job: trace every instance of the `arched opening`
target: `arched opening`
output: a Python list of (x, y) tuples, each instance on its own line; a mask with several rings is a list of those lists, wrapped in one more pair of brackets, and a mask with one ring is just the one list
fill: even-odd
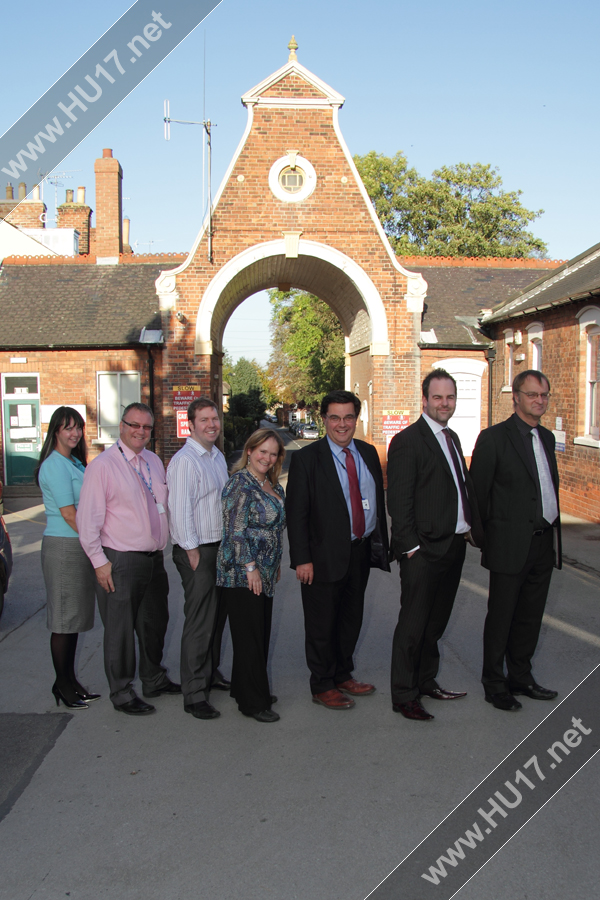
[(363, 270), (352, 260), (333, 248), (307, 241), (299, 241), (295, 255), (284, 241), (273, 241), (252, 247), (230, 260), (211, 281), (201, 300), (196, 325), (196, 353), (212, 356), (211, 369), (218, 383), (222, 384), (223, 335), (230, 317), (243, 301), (258, 292), (273, 288), (286, 291), (295, 288), (315, 295), (328, 304), (339, 319), (345, 336), (346, 388), (359, 394), (364, 410), (358, 436), (369, 438), (373, 417), (370, 405), (373, 377), (372, 356), (389, 354), (389, 347), (386, 316), (382, 301), (373, 283)]

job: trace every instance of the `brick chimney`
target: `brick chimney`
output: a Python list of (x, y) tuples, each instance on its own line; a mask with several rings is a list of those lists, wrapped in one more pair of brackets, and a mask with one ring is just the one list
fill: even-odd
[(47, 207), (40, 199), (39, 185), (34, 186), (31, 199), (26, 200), (26, 186), (23, 182), (18, 185), (18, 199), (14, 199), (12, 187), (8, 186), (6, 190), (6, 199), (0, 202), (0, 218), (4, 218), (13, 225), (22, 228), (45, 228), (45, 218), (39, 218), (47, 212)]
[(79, 255), (87, 255), (90, 251), (90, 223), (92, 210), (85, 202), (85, 187), (77, 187), (77, 201), (74, 203), (74, 193), (72, 189), (66, 189), (66, 202), (57, 208), (57, 228), (73, 228), (78, 230), (80, 236), (79, 243)]
[(94, 167), (96, 179), (95, 239), (94, 244), (95, 253), (98, 260), (109, 260), (118, 262), (119, 256), (123, 251), (122, 230), (122, 169), (118, 161), (112, 157), (112, 149), (104, 149), (102, 158), (96, 159)]

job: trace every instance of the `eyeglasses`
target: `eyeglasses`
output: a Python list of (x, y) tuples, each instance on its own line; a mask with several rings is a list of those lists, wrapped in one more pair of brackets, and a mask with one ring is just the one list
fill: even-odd
[(349, 425), (353, 424), (356, 420), (357, 417), (354, 415), (348, 415), (342, 418), (336, 415), (327, 415), (327, 419), (331, 422), (332, 425), (336, 425), (343, 421), (344, 424)]
[(524, 394), (529, 400), (533, 400), (539, 398), (543, 400), (548, 400), (550, 396), (550, 392), (544, 392), (540, 393), (536, 392), (527, 392), (519, 390), (518, 392)]
[(121, 420), (124, 424), (133, 429), (141, 429), (147, 432), (152, 432), (154, 425), (143, 425), (136, 423), (131, 423), (124, 420)]

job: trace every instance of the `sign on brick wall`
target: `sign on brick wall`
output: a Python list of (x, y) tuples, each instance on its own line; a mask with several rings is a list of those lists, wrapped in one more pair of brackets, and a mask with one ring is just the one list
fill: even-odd
[(201, 390), (199, 385), (187, 385), (183, 386), (173, 386), (173, 407), (175, 412), (177, 425), (177, 438), (182, 439), (190, 436), (190, 432), (187, 414), (187, 410), (190, 403), (195, 399), (201, 396)]
[(408, 410), (401, 411), (395, 410), (383, 410), (382, 427), (383, 433), (386, 438), (386, 450), (388, 450), (392, 439), (395, 435), (406, 428), (410, 423)]

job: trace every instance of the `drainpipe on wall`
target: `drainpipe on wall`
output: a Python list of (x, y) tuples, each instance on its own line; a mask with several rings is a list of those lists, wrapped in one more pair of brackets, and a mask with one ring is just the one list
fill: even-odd
[[(152, 353), (152, 349), (149, 345), (147, 348), (148, 358), (148, 370), (149, 392), (149, 404), (154, 413), (155, 388), (154, 385), (154, 361)], [(153, 431), (150, 443), (150, 449), (155, 453), (156, 442), (155, 431)]]
[(493, 366), (496, 355), (496, 347), (491, 347), (486, 349), (485, 356), (488, 362), (488, 427), (492, 427), (493, 421)]

